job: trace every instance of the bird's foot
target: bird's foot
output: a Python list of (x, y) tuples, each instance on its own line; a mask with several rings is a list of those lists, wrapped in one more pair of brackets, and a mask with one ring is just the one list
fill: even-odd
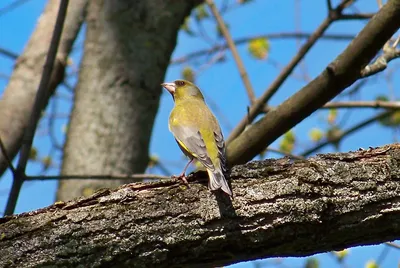
[(186, 175), (183, 173), (179, 175), (175, 175), (171, 176), (173, 180), (174, 179), (182, 182), (184, 182), (182, 183), (186, 185), (189, 186)]

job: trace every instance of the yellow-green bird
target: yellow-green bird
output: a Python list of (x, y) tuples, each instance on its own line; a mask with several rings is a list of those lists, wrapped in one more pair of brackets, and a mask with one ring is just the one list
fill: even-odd
[(225, 178), (226, 162), (225, 144), (219, 124), (217, 120), (206, 104), (203, 96), (199, 88), (191, 82), (184, 80), (177, 80), (170, 83), (163, 83), (162, 86), (170, 92), (174, 100), (175, 104), (169, 118), (169, 129), (173, 134), (179, 146), (184, 153), (190, 160), (179, 177), (185, 181), (185, 172), (190, 163), (195, 159), (199, 161), (207, 170), (209, 177), (209, 190), (216, 190), (221, 189), (226, 193), (232, 197), (232, 193)]

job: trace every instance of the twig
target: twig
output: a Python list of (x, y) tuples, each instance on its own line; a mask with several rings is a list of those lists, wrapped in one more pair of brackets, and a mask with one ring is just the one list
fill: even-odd
[(309, 149), (302, 153), (301, 156), (306, 157), (319, 150), (327, 145), (337, 142), (338, 142), (345, 137), (352, 133), (377, 121), (378, 120), (383, 119), (389, 116), (394, 112), (392, 111), (385, 111), (368, 119), (357, 124), (345, 131), (336, 136), (335, 137), (334, 139), (323, 141), (325, 142), (320, 143), (312, 148)]
[(9, 167), (13, 175), (14, 177), (16, 173), (15, 167), (13, 165), (11, 160), (3, 143), (0, 137), (0, 143), (1, 151), (8, 164)]
[(70, 180), (91, 179), (102, 180), (117, 179), (122, 180), (126, 179), (127, 180), (136, 179), (140, 180), (147, 179), (161, 180), (166, 179), (171, 179), (171, 176), (166, 176), (154, 174), (135, 174), (127, 175), (121, 174), (103, 175), (105, 174), (99, 175), (94, 175), (96, 174), (92, 175), (63, 175), (57, 176), (59, 175), (39, 176), (26, 176), (25, 180), (28, 181), (32, 181), (39, 180), (43, 181), (48, 180)]
[(27, 127), (24, 134), (22, 144), (19, 160), (16, 171), (16, 176), (14, 176), (12, 186), (5, 210), (5, 215), (10, 215), (14, 212), (16, 204), (25, 176), (26, 165), (29, 158), (31, 148), (34, 135), (42, 109), (43, 109), (48, 89), (48, 85), (50, 81), (53, 67), (55, 60), (67, 11), (68, 4), (69, 0), (61, 0), (59, 9), (53, 33), (51, 40), (48, 54), (45, 63), (42, 76), (39, 85), (38, 90), (32, 110), (32, 113)]
[(285, 152), (281, 150), (268, 147), (267, 150), (268, 151), (272, 152), (286, 156), (290, 157), (294, 159), (303, 160), (305, 159), (305, 157), (296, 155), (289, 153)]
[(322, 108), (330, 108), (328, 109), (335, 108), (377, 108), (396, 109), (400, 109), (400, 101), (342, 101), (340, 102), (330, 102), (324, 105)]
[(387, 64), (392, 60), (398, 58), (400, 58), (400, 50), (396, 49), (396, 47), (394, 46), (390, 46), (388, 42), (383, 48), (383, 54), (377, 58), (374, 62), (366, 66), (361, 72), (361, 76), (363, 77), (367, 77), (382, 71), (387, 68)]
[(253, 120), (259, 114), (261, 110), (268, 101), (275, 93), (291, 73), (298, 64), (304, 57), (311, 48), (316, 42), (323, 34), (334, 20), (329, 14), (328, 16), (321, 24), (317, 29), (309, 38), (307, 42), (303, 45), (295, 56), (282, 71), (269, 87), (257, 101), (252, 106), (247, 116), (243, 118), (231, 133), (226, 142), (228, 144), (238, 136), (239, 136), (246, 126), (248, 122), (248, 119)]
[(13, 60), (16, 60), (17, 59), (19, 55), (13, 52), (6, 49), (0, 47), (0, 54), (1, 54)]
[(387, 242), (383, 244), (387, 244), (385, 245), (392, 247), (396, 249), (400, 249), (400, 245), (397, 244), (392, 242)]
[(27, 2), (31, 0), (17, 0), (15, 1), (14, 1), (1, 9), (0, 10), (0, 16), (1, 16), (13, 10), (21, 5), (26, 3)]
[[(247, 44), (251, 40), (263, 38), (268, 39), (283, 39), (287, 38), (308, 39), (313, 34), (309, 33), (285, 32), (281, 33), (275, 33), (259, 35), (249, 37), (245, 37), (234, 40), (234, 44), (237, 45)], [(224, 49), (230, 48), (227, 43), (215, 46), (208, 49), (199, 50), (188, 54), (184, 56), (171, 60), (170, 64), (180, 64), (204, 55), (218, 52)], [(324, 40), (337, 40), (348, 41), (354, 39), (355, 35), (347, 34), (327, 34), (319, 37)]]
[(331, 0), (327, 0), (327, 1), (328, 15), (329, 13), (333, 8), (332, 5)]
[(249, 78), (239, 54), (232, 38), (229, 31), (226, 26), (213, 0), (207, 0), (206, 2), (211, 10), (226, 41), (230, 50), (231, 50), (234, 59), (245, 87), (249, 98), (250, 99), (250, 103), (254, 103), (256, 99), (253, 88), (250, 82)]
[(374, 13), (359, 13), (355, 14), (344, 14), (340, 16), (340, 20), (355, 20), (370, 19), (376, 14)]

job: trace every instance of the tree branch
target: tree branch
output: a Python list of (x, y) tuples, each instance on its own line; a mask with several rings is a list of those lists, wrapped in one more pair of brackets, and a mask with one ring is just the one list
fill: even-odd
[(227, 140), (228, 144), (241, 134), (247, 125), (251, 123), (262, 110), (265, 105), (289, 76), (297, 65), (304, 57), (311, 48), (319, 39), (333, 22), (337, 20), (342, 11), (344, 7), (344, 4), (348, 2), (346, 0), (341, 2), (336, 9), (330, 11), (327, 17), (310, 37), (304, 45), (300, 48), (298, 52), (295, 56), (281, 72), (264, 93), (256, 101), (250, 108), (247, 114), (238, 124), (230, 134)]
[(231, 51), (239, 72), (249, 98), (251, 104), (255, 102), (256, 98), (254, 92), (254, 91), (243, 63), (228, 29), (223, 20), (213, 0), (206, 0), (206, 2), (214, 16), (221, 31), (227, 43), (229, 48)]
[[(13, 159), (19, 151), (21, 145), (24, 132), (29, 122), (34, 100), (38, 90), (41, 76), (46, 56), (48, 52), (48, 47), (42, 44), (50, 44), (50, 40), (53, 31), (59, 5), (59, 1), (49, 1), (24, 51), (17, 60), (11, 77), (2, 97), (0, 104), (0, 135), (10, 158)], [(85, 15), (87, 0), (74, 0), (74, 5), (69, 6), (61, 40), (51, 78), (49, 87), (47, 89), (49, 98), (64, 78), (67, 58), (77, 35)], [(0, 174), (4, 173), (8, 166), (6, 159), (0, 155)]]
[(301, 156), (306, 157), (318, 151), (322, 148), (328, 145), (333, 143), (338, 142), (345, 137), (369, 125), (378, 121), (386, 118), (393, 114), (393, 111), (386, 111), (376, 115), (353, 126), (345, 131), (339, 133), (341, 134), (337, 135), (336, 135), (332, 138), (319, 143), (313, 147), (300, 154)]
[(375, 108), (396, 109), (400, 109), (400, 101), (340, 101), (336, 102), (330, 102), (325, 104), (322, 108), (328, 109), (337, 108)]
[(61, 0), (57, 17), (49, 48), (39, 86), (32, 109), (27, 127), (24, 131), (20, 155), (14, 178), (13, 182), (5, 210), (5, 215), (11, 215), (14, 211), (23, 182), (25, 178), (25, 170), (29, 157), (34, 135), (42, 110), (44, 109), (49, 96), (48, 88), (51, 80), (51, 76), (56, 58), (58, 48), (60, 41), (66, 15), (69, 0)]
[[(395, 0), (389, 0), (369, 22), (365, 27), (349, 45), (320, 75), (307, 85), (276, 108), (268, 112), (261, 120), (254, 124), (228, 145), (228, 161), (232, 165), (249, 161), (276, 139), (319, 108), (339, 94), (346, 88), (359, 79), (361, 70), (371, 61), (383, 46), (400, 27), (400, 2)], [(251, 111), (255, 112), (256, 105)]]
[(328, 154), (292, 162), (286, 159), (258, 161), (234, 167), (231, 173), (231, 180), (235, 197), (232, 201), (220, 192), (212, 196), (205, 185), (198, 182), (206, 175), (200, 172), (190, 176), (192, 182), (187, 189), (170, 180), (156, 183), (142, 183), (125, 185), (115, 190), (102, 190), (89, 197), (67, 202), (58, 202), (48, 208), (0, 219), (0, 267), (29, 267), (38, 266), (75, 267), (79, 265), (86, 267), (103, 266), (128, 267), (213, 267), (266, 257), (302, 256), (360, 245), (367, 245), (398, 239), (400, 235), (400, 143), (383, 147), (349, 153)]
[[(273, 33), (239, 38), (233, 41), (235, 45), (239, 45), (246, 44), (250, 41), (256, 39), (286, 39), (290, 38), (303, 39), (309, 39), (312, 35), (312, 33), (285, 32), (280, 33)], [(212, 47), (208, 49), (199, 50), (194, 52), (188, 53), (187, 55), (180, 57), (171, 60), (170, 65), (175, 64), (180, 64), (204, 55), (209, 55), (225, 49), (228, 49), (229, 47), (227, 43), (218, 45)], [(349, 34), (325, 34), (320, 37), (320, 39), (325, 40), (333, 40), (350, 41), (354, 39), (355, 35)]]

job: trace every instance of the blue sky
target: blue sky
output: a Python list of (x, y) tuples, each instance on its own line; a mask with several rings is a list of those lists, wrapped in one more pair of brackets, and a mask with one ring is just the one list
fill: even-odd
[[(251, 3), (232, 10), (224, 16), (229, 25), (233, 37), (237, 38), (262, 34), (300, 31), (310, 33), (323, 21), (327, 14), (326, 1), (305, 0), (301, 1), (256, 0)], [(229, 134), (230, 130), (239, 122), (246, 112), (248, 101), (246, 93), (233, 60), (229, 51), (225, 51), (226, 62), (206, 67), (207, 63), (203, 58), (191, 63), (170, 66), (165, 81), (171, 81), (181, 77), (181, 70), (185, 66), (203, 69), (197, 76), (196, 82), (206, 95), (206, 99), (220, 120), (225, 136)], [(244, 62), (257, 96), (261, 95), (264, 91), (296, 53), (299, 44), (294, 39), (270, 40), (271, 49), (267, 60), (256, 60), (249, 55), (246, 44), (237, 47)], [(14, 1), (2, 0), (0, 6), (0, 46), (16, 53), (21, 53), (47, 0), (31, 0), (12, 11), (2, 14), (1, 9)], [(150, 153), (156, 155), (172, 173), (179, 173), (186, 162), (167, 127), (168, 116), (173, 104), (170, 94), (163, 93), (151, 141)], [(53, 204), (57, 181), (37, 181), (24, 183), (16, 209), (16, 214)], [(340, 145), (340, 151), (346, 151), (383, 145), (394, 141), (396, 134), (392, 129), (382, 127), (378, 124), (373, 124), (346, 138)], [(348, 41), (333, 41), (320, 40), (307, 55), (304, 62), (307, 75), (312, 79), (347, 46)], [(353, 100), (373, 100), (379, 95), (390, 95), (391, 88), (398, 88), (400, 83), (399, 71), (395, 70), (388, 76), (389, 71), (377, 76), (355, 96)], [(60, 99), (50, 103), (48, 113), (55, 107), (59, 116), (51, 130), (60, 144), (64, 142), (64, 131), (71, 105), (72, 93), (63, 86), (56, 91)], [(323, 130), (329, 126), (326, 120), (328, 111), (321, 111), (315, 113), (293, 129), (296, 136), (296, 152), (300, 152), (312, 146), (308, 133), (311, 128), (317, 127)], [(46, 118), (40, 124), (34, 143), (41, 158), (51, 154), (55, 167), (47, 170), (46, 174), (57, 174), (62, 155), (60, 151), (51, 152), (52, 145), (48, 137), (49, 126)], [(200, 38), (192, 37), (181, 31), (172, 59), (183, 56), (199, 49), (211, 47), (209, 43)], [(296, 68), (294, 76), (287, 80), (272, 99), (269, 105), (277, 105), (307, 83), (300, 78), (304, 69)], [(353, 248), (346, 264), (350, 267), (363, 267), (368, 260), (376, 258), (385, 246)], [(338, 122), (345, 122), (341, 127), (345, 129), (360, 121), (373, 116), (378, 111), (371, 109), (364, 109), (351, 112), (340, 110), (338, 114)], [(357, 34), (367, 22), (361, 21), (344, 21), (335, 23), (328, 29), (328, 33), (349, 34)], [(13, 61), (0, 54), (0, 92), (2, 93), (7, 84), (7, 77), (12, 73)], [(0, 211), (4, 209), (11, 183), (10, 171), (0, 179)], [(391, 248), (380, 267), (392, 267), (400, 261), (399, 252)], [(79, 66), (83, 36), (82, 32), (77, 43), (77, 48), (72, 55), (73, 65), (68, 71), (70, 73)], [(223, 40), (215, 37), (215, 23), (211, 20), (207, 20), (202, 25), (215, 44), (220, 44)], [(357, 8), (365, 12), (373, 12), (377, 10), (376, 1), (359, 1)], [(336, 262), (330, 254), (317, 255), (323, 267), (332, 267)], [(283, 261), (288, 267), (303, 267), (305, 258), (288, 258)], [(42, 170), (42, 164), (30, 162), (27, 171), (31, 175), (39, 175)], [(240, 263), (232, 267), (253, 267), (251, 263)], [(334, 152), (333, 146), (326, 146), (320, 152)], [(197, 33), (198, 28), (192, 19), (190, 26)], [(400, 61), (390, 63), (394, 70), (400, 65)], [(77, 81), (72, 77), (67, 80), (72, 86)], [(271, 147), (279, 148), (279, 139)], [(150, 173), (161, 173), (155, 167)], [(269, 153), (266, 157), (280, 157)], [(398, 98), (399, 91), (394, 90)], [(279, 63), (277, 68), (273, 62)]]

